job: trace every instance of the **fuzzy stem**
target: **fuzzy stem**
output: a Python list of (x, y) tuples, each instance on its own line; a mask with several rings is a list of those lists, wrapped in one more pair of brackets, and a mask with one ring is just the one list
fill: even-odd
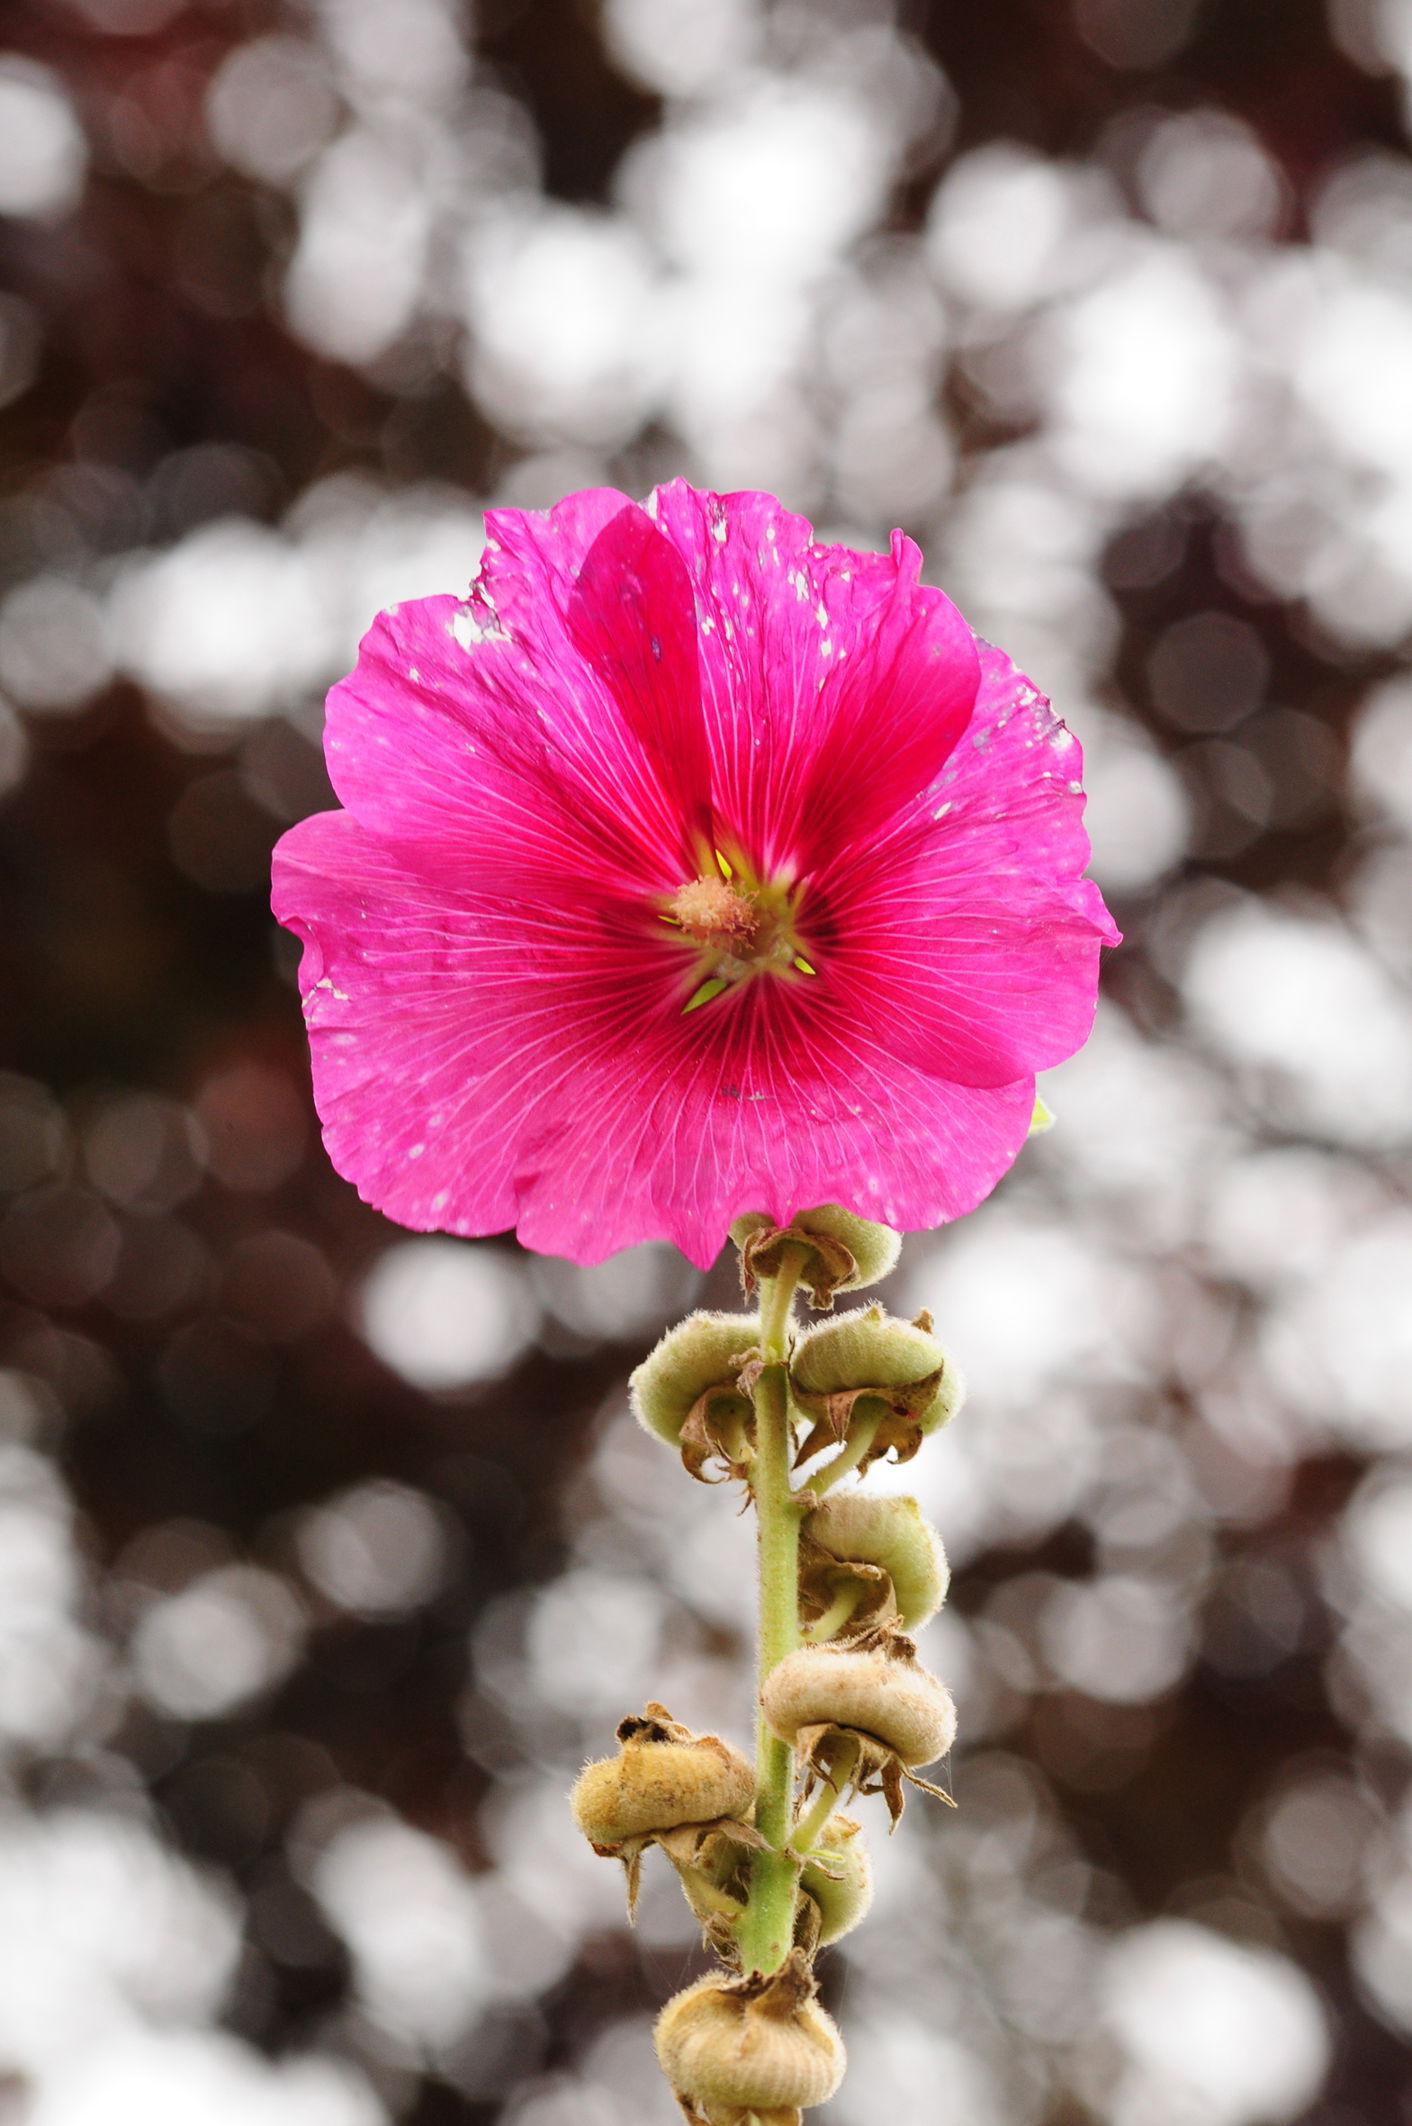
[[(806, 1253), (802, 1248), (786, 1247), (778, 1276), (761, 1284), (760, 1347), (764, 1366), (754, 1392), (756, 1440), (751, 1478), (758, 1523), (759, 1601), (759, 1676), (761, 1684), (777, 1664), (799, 1645), (798, 1574), (800, 1511), (790, 1485), (790, 1414), (786, 1363), (793, 1296)], [(772, 1973), (784, 1963), (792, 1944), (798, 1865), (788, 1854), (794, 1785), (792, 1750), (772, 1734), (761, 1715), (758, 1732), (756, 1826), (771, 1850), (757, 1853), (752, 1870), (750, 1900), (736, 1929), (744, 1970)]]
[(802, 1854), (810, 1851), (837, 1803), (841, 1800), (843, 1790), (852, 1774), (860, 1753), (860, 1745), (851, 1739), (841, 1747), (824, 1780), (819, 1798), (795, 1827), (792, 1840), (795, 1850)]
[(807, 1488), (819, 1497), (841, 1478), (854, 1470), (871, 1449), (884, 1413), (880, 1407), (875, 1416), (861, 1418), (851, 1426), (848, 1439), (841, 1453), (808, 1480)]

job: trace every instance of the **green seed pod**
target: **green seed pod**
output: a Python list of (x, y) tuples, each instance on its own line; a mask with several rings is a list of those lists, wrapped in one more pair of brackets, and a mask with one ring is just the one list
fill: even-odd
[(795, 1344), (792, 1368), (793, 1379), (802, 1391), (817, 1395), (870, 1389), (879, 1392), (928, 1382), (932, 1376), (949, 1372), (947, 1355), (929, 1327), (889, 1317), (876, 1303), (806, 1329)]
[(733, 1982), (708, 1977), (678, 1994), (661, 2011), (654, 2034), (658, 2060), (675, 2094), (711, 2126), (733, 2126), (750, 2112), (764, 2116), (814, 2106), (832, 2096), (842, 2079), (846, 2055), (835, 2024), (813, 1999), (815, 1987), (802, 1958), (795, 1956), (767, 1980), (757, 1975)]
[(785, 1245), (807, 1246), (809, 1253), (800, 1274), (800, 1282), (816, 1308), (830, 1309), (835, 1293), (862, 1288), (880, 1282), (897, 1264), (901, 1247), (900, 1234), (832, 1204), (797, 1212), (787, 1226), (779, 1227), (764, 1213), (741, 1214), (730, 1225), (730, 1237), (741, 1251), (743, 1282), (748, 1296), (758, 1278), (778, 1275)]
[(865, 1647), (824, 1645), (796, 1650), (772, 1670), (762, 1687), (761, 1706), (768, 1725), (780, 1739), (795, 1745), (815, 1729), (843, 1729), (877, 1742), (907, 1771), (942, 1757), (953, 1746), (956, 1724), (954, 1704), (944, 1684), (916, 1661), (910, 1640), (901, 1638)]
[(862, 1469), (891, 1450), (899, 1462), (916, 1453), (923, 1437), (946, 1422), (961, 1405), (965, 1390), (959, 1370), (932, 1332), (931, 1316), (923, 1312), (910, 1322), (895, 1320), (876, 1304), (807, 1329), (795, 1344), (790, 1378), (796, 1401), (815, 1419), (815, 1434), (802, 1460), (831, 1441), (847, 1439), (856, 1424), (871, 1427), (868, 1448), (858, 1459)]
[(863, 1919), (871, 1904), (873, 1892), (872, 1870), (859, 1824), (841, 1813), (830, 1816), (810, 1857), (805, 1861), (799, 1888), (819, 1909), (818, 1946), (826, 1946), (842, 1937)]
[(626, 1845), (684, 1825), (748, 1817), (755, 1799), (754, 1769), (742, 1755), (715, 1735), (698, 1736), (669, 1717), (661, 1706), (650, 1705), (644, 1718), (623, 1721), (618, 1731), (620, 1746), (618, 1756), (588, 1764), (571, 1791), (571, 1807), (580, 1829), (597, 1850), (615, 1853)]
[(739, 1392), (736, 1383), (744, 1357), (758, 1338), (759, 1326), (755, 1316), (697, 1311), (669, 1331), (629, 1378), (632, 1409), (644, 1428), (673, 1447), (682, 1447), (684, 1429), (695, 1412), (698, 1419), (708, 1418), (715, 1429), (743, 1428), (752, 1415), (751, 1402)]
[(916, 1499), (902, 1496), (875, 1496), (863, 1491), (842, 1491), (826, 1495), (802, 1524), (805, 1562), (801, 1574), (801, 1589), (823, 1580), (811, 1605), (819, 1613), (827, 1606), (828, 1591), (839, 1575), (819, 1570), (819, 1560), (811, 1559), (810, 1544), (840, 1563), (857, 1562), (883, 1569), (890, 1578), (899, 1622), (907, 1630), (916, 1630), (939, 1610), (949, 1585), (949, 1570), (940, 1538), (923, 1515)]

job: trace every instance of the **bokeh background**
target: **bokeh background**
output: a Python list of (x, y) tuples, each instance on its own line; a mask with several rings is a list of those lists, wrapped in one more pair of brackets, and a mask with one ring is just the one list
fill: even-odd
[(1405, 2126), (1412, 2113), (1412, 1207), (1412, 189), (1410, 0), (486, 0), (8, 0), (0, 43), (0, 1192), (0, 2119), (13, 2126), (671, 2126), (647, 2036), (654, 2006), (700, 1966), (686, 1909), (661, 1868), (629, 1933), (616, 1869), (575, 1845), (561, 1795), (576, 1766), (649, 1694), (695, 1724), (748, 1733), (748, 1527), (627, 1420), (625, 1374), (675, 1312), (732, 1290), (650, 1247), (589, 1269), (392, 1229), (327, 1167), (312, 1118), (290, 950), (266, 914), (268, 849), (285, 824), (326, 803), (320, 699), (380, 604), (467, 584), (488, 500), (540, 507), (582, 483), (764, 485), (856, 545), (908, 528), (937, 580), (1050, 691), (1088, 749), (1096, 871), (1124, 927), (1092, 1044), (1045, 1087), (1060, 1124), (960, 1228), (908, 1240), (892, 1303), (930, 1306), (973, 1383), (970, 1406), (904, 1475), (944, 1530), (957, 1578), (925, 1650), (961, 1701), (955, 1814), (915, 1803), (879, 1861), (876, 1916), (827, 1961), (854, 2062), (828, 2126)]

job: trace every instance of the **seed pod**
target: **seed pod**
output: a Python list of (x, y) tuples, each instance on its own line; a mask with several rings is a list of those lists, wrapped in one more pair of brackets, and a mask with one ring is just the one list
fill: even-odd
[(862, 1218), (833, 1204), (797, 1212), (787, 1225), (779, 1227), (764, 1213), (746, 1213), (733, 1220), (729, 1235), (741, 1251), (742, 1278), (747, 1298), (760, 1278), (778, 1275), (786, 1245), (804, 1246), (809, 1251), (798, 1280), (816, 1308), (830, 1309), (836, 1292), (857, 1289), (879, 1282), (896, 1266), (901, 1246), (900, 1236), (887, 1227)]
[(818, 1928), (813, 1945), (826, 1946), (842, 1937), (861, 1921), (869, 1909), (873, 1894), (872, 1869), (858, 1823), (840, 1812), (830, 1816), (803, 1868), (799, 1888), (818, 1910)]
[(715, 2106), (708, 2117), (691, 2104), (679, 2099), (685, 2126), (803, 2126), (803, 2112), (795, 2106), (762, 2109), (752, 2106)]
[[(802, 1523), (801, 1601), (806, 1615), (822, 1615), (847, 1577), (845, 1566), (851, 1562), (882, 1570), (888, 1577), (898, 1621), (907, 1630), (916, 1630), (939, 1610), (949, 1585), (949, 1570), (941, 1541), (913, 1497), (875, 1496), (859, 1490), (827, 1494)], [(875, 1613), (879, 1605), (874, 1600), (855, 1604), (854, 1616)]]
[(749, 1397), (738, 1389), (738, 1378), (759, 1334), (756, 1317), (697, 1311), (668, 1332), (630, 1377), (629, 1388), (633, 1411), (644, 1428), (680, 1451), (689, 1472), (699, 1478), (706, 1463), (713, 1458), (724, 1461), (732, 1474), (743, 1474), (750, 1456), (749, 1436), (753, 1412)]
[(926, 1435), (946, 1422), (960, 1406), (965, 1392), (960, 1372), (933, 1334), (931, 1316), (922, 1312), (911, 1322), (896, 1321), (875, 1304), (805, 1330), (794, 1347), (790, 1380), (796, 1402), (815, 1419), (815, 1429), (800, 1456), (801, 1462), (834, 1441), (847, 1440), (857, 1426), (871, 1427), (866, 1449), (857, 1456), (860, 1469), (892, 1450), (898, 1462), (912, 1458)]
[(571, 1792), (570, 1803), (576, 1822), (600, 1856), (622, 1858), (627, 1872), (629, 1916), (635, 1907), (642, 1855), (655, 1842), (667, 1843), (683, 1828), (729, 1827), (747, 1846), (759, 1840), (745, 1820), (753, 1811), (755, 1788), (754, 1770), (743, 1756), (715, 1735), (696, 1736), (654, 1701), (641, 1717), (626, 1718), (618, 1727), (619, 1755), (587, 1764)]
[(588, 1764), (572, 1790), (571, 1806), (580, 1828), (597, 1850), (613, 1852), (626, 1841), (689, 1824), (701, 1824), (748, 1815), (754, 1800), (754, 1773), (746, 1758), (715, 1735), (696, 1736), (653, 1703), (643, 1717), (624, 1720), (618, 1729), (619, 1755)]
[(765, 2115), (809, 2107), (825, 2101), (840, 2086), (845, 2066), (844, 2048), (835, 2024), (814, 2000), (815, 1986), (804, 1960), (796, 1955), (768, 1979), (757, 1974), (735, 1981), (707, 1978), (675, 1996), (660, 2013), (654, 2034), (658, 2059), (675, 2094), (710, 2126), (732, 2126), (750, 2112)]
[(825, 1645), (800, 1648), (772, 1669), (761, 1690), (761, 1708), (773, 1733), (794, 1746), (813, 1774), (842, 1790), (885, 1793), (894, 1823), (901, 1812), (903, 1777), (948, 1800), (942, 1791), (915, 1777), (915, 1769), (948, 1753), (955, 1738), (955, 1706), (944, 1684), (916, 1661), (914, 1643), (897, 1631), (884, 1629), (845, 1646)]

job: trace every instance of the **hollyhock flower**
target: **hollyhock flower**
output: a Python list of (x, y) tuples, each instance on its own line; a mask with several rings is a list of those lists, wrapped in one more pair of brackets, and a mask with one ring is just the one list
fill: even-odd
[(332, 1160), (368, 1200), (408, 1227), (479, 1235), (515, 1226), (527, 1246), (586, 1262), (648, 1237), (669, 1237), (697, 1264), (712, 1260), (737, 1212), (791, 1213), (827, 1201), (900, 1229), (932, 1227), (976, 1205), (1014, 1159), (1031, 1123), (1035, 1074), (1080, 1046), (1091, 1024), (1099, 944), (1117, 937), (1085, 866), (1079, 746), (1032, 685), (919, 576), (919, 550), (898, 533), (887, 556), (818, 544), (804, 521), (764, 494), (709, 495), (676, 480), (641, 507), (611, 489), (574, 494), (548, 513), (491, 512), (484, 566), (468, 597), (429, 596), (379, 616), (328, 706), (326, 758), (343, 810), (310, 817), (283, 837), (275, 857), (275, 913), (305, 941), (300, 978), (312, 1048), (315, 1094)]

